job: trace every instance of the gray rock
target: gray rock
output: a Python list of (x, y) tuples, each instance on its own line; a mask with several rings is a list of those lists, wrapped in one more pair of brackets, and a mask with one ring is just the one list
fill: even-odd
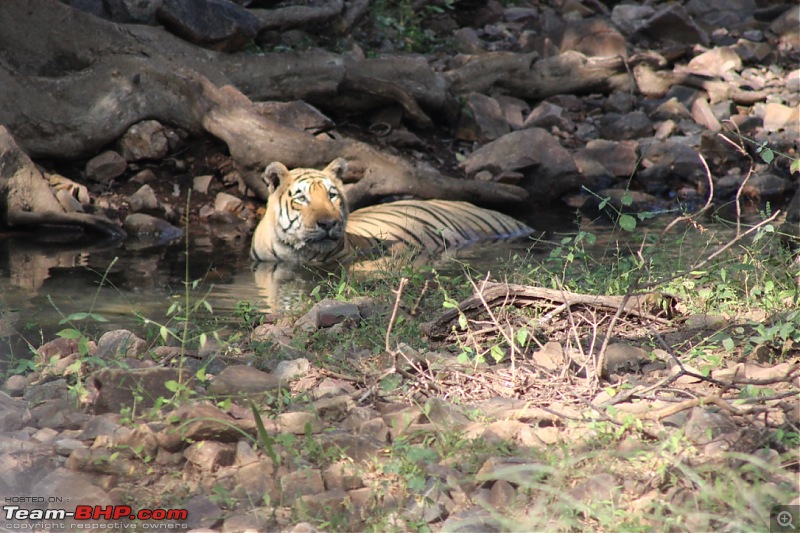
[(109, 11), (111, 20), (118, 23), (128, 23), (151, 24), (155, 24), (155, 13), (157, 9), (161, 4), (161, 0), (105, 0), (103, 2)]
[(214, 209), (219, 212), (224, 212), (237, 213), (241, 211), (244, 205), (241, 199), (228, 193), (220, 192), (215, 196)]
[(634, 111), (621, 116), (613, 115), (605, 115), (601, 120), (601, 125), (600, 132), (602, 137), (611, 140), (621, 140), (636, 139), (651, 136), (654, 131), (653, 123), (642, 111)]
[[(193, 442), (203, 440), (213, 440), (221, 442), (238, 442), (242, 437), (242, 431), (249, 433), (255, 431), (255, 423), (251, 420), (240, 419), (234, 418), (217, 407), (209, 404), (191, 403), (183, 405), (171, 413), (170, 419), (171, 425), (161, 430), (157, 435), (158, 444), (162, 448), (171, 452), (182, 450)], [(264, 422), (268, 429), (275, 425), (267, 425), (269, 421), (265, 419)]]
[(768, 131), (775, 131), (786, 130), (796, 132), (800, 129), (800, 105), (792, 107), (777, 103), (768, 103), (763, 106), (757, 106), (757, 113), (763, 118), (763, 128)]
[(260, 19), (243, 7), (227, 0), (165, 0), (156, 13), (157, 20), (173, 33), (193, 43), (220, 50), (233, 51), (239, 49), (256, 37), (262, 26)]
[(274, 376), (283, 381), (287, 381), (305, 376), (309, 373), (311, 366), (307, 358), (297, 358), (299, 359), (281, 361), (278, 363), (272, 373)]
[(57, 379), (57, 380), (30, 385), (23, 393), (23, 398), (29, 405), (34, 406), (46, 400), (61, 399), (67, 398), (69, 393), (69, 388), (65, 379)]
[(716, 47), (712, 49), (702, 53), (695, 57), (688, 63), (687, 68), (690, 72), (715, 77), (720, 77), (725, 73), (729, 71), (740, 71), (743, 67), (741, 58), (734, 50), (728, 47)]
[(269, 531), (269, 526), (272, 521), (270, 512), (259, 512), (258, 508), (243, 514), (234, 514), (226, 516), (220, 529), (220, 533), (258, 532)]
[(2, 392), (11, 397), (21, 397), (27, 385), (27, 380), (24, 376), (17, 374), (8, 377), (2, 387)]
[(672, 85), (665, 96), (666, 99), (676, 98), (681, 103), (689, 109), (697, 98), (704, 97), (706, 94), (695, 88), (678, 84), (676, 85)]
[(123, 227), (129, 234), (141, 237), (145, 237), (149, 236), (156, 237), (163, 241), (175, 239), (182, 236), (182, 230), (163, 220), (144, 213), (134, 213), (127, 216), (124, 222)]
[(293, 412), (281, 413), (276, 420), (279, 431), (284, 434), (304, 435), (308, 432), (315, 434), (321, 432), (324, 426), (320, 418), (313, 413), (297, 411)]
[(30, 410), (28, 408), (28, 403), (24, 401), (16, 400), (4, 392), (0, 392), (0, 432), (9, 432), (21, 429), (29, 423), (32, 417)]
[(193, 184), (192, 191), (207, 194), (210, 185), (215, 176), (212, 175), (205, 175), (201, 176), (197, 176), (193, 178)]
[(145, 184), (137, 190), (134, 194), (130, 196), (128, 201), (132, 212), (150, 211), (158, 209), (159, 203), (152, 188), (149, 185)]
[(769, 30), (776, 35), (780, 36), (792, 32), (797, 32), (798, 24), (797, 22), (800, 17), (800, 6), (794, 5), (793, 7), (787, 10), (770, 24)]
[(708, 46), (710, 36), (694, 22), (681, 4), (669, 4), (660, 9), (644, 22), (636, 32), (635, 36), (644, 36), (661, 41), (669, 41), (686, 44), (700, 43)]
[(784, 198), (787, 192), (791, 190), (792, 184), (790, 181), (770, 173), (765, 172), (762, 172), (751, 175), (747, 182), (743, 187), (742, 193), (752, 198), (766, 200), (772, 199), (774, 200)]
[(687, 107), (674, 96), (667, 99), (654, 110), (651, 116), (656, 119), (674, 119), (678, 120), (691, 117), (691, 113)]
[(567, 132), (574, 131), (575, 126), (569, 118), (565, 114), (565, 110), (561, 107), (546, 101), (541, 103), (531, 111), (525, 120), (522, 126), (524, 128), (536, 127), (540, 128), (549, 129), (555, 126), (561, 130)]
[(758, 5), (757, 0), (690, 0), (686, 5), (687, 12), (709, 26), (719, 25), (726, 21), (731, 25), (744, 21), (753, 15)]
[(86, 175), (89, 180), (105, 184), (124, 173), (127, 168), (127, 162), (118, 152), (108, 150), (94, 157), (87, 162), (85, 170)]
[(621, 485), (612, 474), (604, 473), (591, 476), (586, 481), (579, 484), (568, 491), (568, 495), (576, 500), (587, 504), (593, 502), (597, 503), (606, 502), (617, 502), (621, 491)]
[(584, 148), (575, 153), (575, 161), (579, 168), (589, 159), (594, 161), (601, 165), (614, 176), (621, 177), (630, 177), (635, 173), (639, 158), (639, 144), (635, 141), (610, 141), (602, 139), (589, 141)]
[(471, 93), (466, 100), (464, 109), (461, 114), (456, 132), (456, 138), (466, 141), (476, 141), (484, 143), (494, 140), (510, 132), (510, 126), (506, 120), (502, 109), (499, 103), (491, 97), (478, 93)]
[(634, 97), (628, 92), (617, 91), (609, 95), (603, 103), (603, 108), (605, 112), (622, 114), (630, 112), (632, 110), (634, 102)]
[(284, 382), (279, 378), (250, 366), (242, 365), (236, 365), (225, 368), (218, 376), (217, 374), (209, 387), (209, 393), (216, 395), (227, 395), (260, 393), (277, 390), (281, 387)]
[(557, 199), (578, 185), (578, 171), (571, 155), (551, 133), (539, 128), (530, 128), (510, 133), (493, 142), (487, 144), (470, 154), (459, 166), (471, 177), (483, 170), (487, 170), (493, 174), (500, 174), (506, 171), (522, 171), (525, 177), (520, 184), (528, 190), (532, 198), (539, 202), (547, 202)]
[(223, 513), (221, 508), (218, 506), (206, 496), (198, 494), (191, 497), (182, 507), (188, 511), (188, 517), (186, 524), (190, 529), (211, 528), (217, 526)]
[[(58, 468), (41, 479), (26, 493), (41, 496), (47, 499), (51, 497), (58, 498), (69, 497), (69, 502), (63, 506), (69, 511), (74, 511), (75, 507), (89, 501), (94, 505), (105, 507), (112, 505), (112, 502), (107, 491), (93, 484), (93, 479), (90, 475), (62, 468)], [(69, 519), (64, 523), (69, 530), (77, 524), (85, 524), (85, 521), (73, 521)], [(108, 523), (113, 522), (108, 519)]]
[(66, 438), (56, 440), (53, 444), (55, 453), (62, 456), (68, 456), (76, 449), (88, 449), (87, 445), (78, 439)]
[(303, 495), (313, 495), (321, 493), (325, 490), (320, 469), (310, 468), (295, 471), (281, 476), (279, 483), (283, 497), (286, 502), (291, 502), (295, 499)]
[(627, 53), (625, 39), (609, 22), (602, 18), (590, 18), (573, 21), (569, 21), (564, 31), (559, 48), (560, 51), (575, 50), (587, 56), (603, 57), (616, 56), (626, 57)]
[(220, 467), (228, 466), (232, 465), (235, 455), (235, 447), (231, 444), (212, 441), (199, 441), (193, 443), (185, 449), (183, 453), (186, 459), (205, 472), (214, 472)]
[(648, 5), (622, 4), (616, 4), (611, 13), (611, 21), (615, 24), (626, 34), (631, 34), (655, 13), (655, 9)]
[(169, 381), (178, 381), (178, 369), (153, 367), (140, 369), (105, 368), (94, 373), (91, 377), (98, 392), (94, 404), (94, 414), (101, 414), (111, 412), (118, 413), (121, 409), (135, 407), (141, 411), (150, 408), (161, 398), (172, 398), (175, 394), (165, 385)]
[(127, 162), (145, 160), (159, 160), (164, 158), (168, 153), (169, 149), (169, 145), (164, 128), (160, 123), (154, 120), (145, 120), (131, 126), (119, 140), (117, 144), (122, 156)]
[(78, 438), (82, 440), (93, 440), (100, 436), (106, 436), (111, 438), (120, 427), (122, 427), (119, 423), (119, 415), (116, 413), (107, 413), (100, 415), (94, 416), (83, 426), (82, 431)]
[(328, 327), (347, 321), (358, 322), (362, 319), (358, 306), (352, 303), (339, 301), (330, 299), (324, 299), (313, 306), (311, 310), (296, 321), (295, 326), (312, 330)]
[(565, 356), (563, 348), (559, 343), (551, 341), (546, 343), (543, 349), (535, 351), (531, 357), (534, 364), (548, 371), (555, 372), (559, 371), (563, 366), (565, 362)]
[(234, 475), (235, 485), (234, 493), (237, 497), (245, 499), (249, 501), (263, 501), (264, 496), (268, 496), (274, 501), (280, 501), (280, 494), (273, 474), (275, 469), (269, 460), (261, 460), (244, 465), (237, 469)]
[(721, 125), (710, 106), (708, 102), (705, 98), (698, 98), (694, 103), (691, 111), (693, 120), (707, 129), (711, 131), (716, 132), (721, 130)]
[(641, 348), (624, 343), (613, 343), (608, 345), (606, 352), (605, 368), (603, 370), (603, 374), (607, 377), (613, 374), (618, 373), (635, 371), (643, 364), (649, 362), (648, 352)]
[[(0, 464), (2, 464), (2, 479), (0, 479), (0, 499), (7, 502), (6, 498), (26, 495), (45, 496), (45, 494), (34, 492), (33, 487), (39, 482), (57, 469), (63, 459), (54, 455), (50, 446), (32, 442), (27, 442), (0, 435)], [(36, 508), (37, 504), (23, 504), (23, 507)]]
[(110, 331), (103, 334), (98, 341), (97, 346), (93, 355), (104, 360), (119, 359), (127, 357), (133, 358), (137, 358), (146, 353), (148, 349), (148, 343), (138, 337), (131, 331), (124, 329)]
[(456, 49), (460, 52), (466, 54), (479, 54), (485, 52), (484, 45), (477, 32), (474, 28), (468, 27), (464, 27), (458, 29), (453, 36)]
[(661, 142), (654, 142), (642, 150), (642, 156), (647, 159), (650, 163), (662, 166), (667, 169), (667, 175), (676, 179), (692, 182), (706, 181), (706, 172), (696, 149), (689, 144), (693, 142), (691, 138), (675, 136)]
[(732, 421), (728, 415), (720, 412), (714, 412), (707, 408), (695, 407), (691, 413), (684, 429), (685, 436), (696, 445), (703, 446), (713, 441), (722, 435), (733, 433), (737, 430), (736, 424)]

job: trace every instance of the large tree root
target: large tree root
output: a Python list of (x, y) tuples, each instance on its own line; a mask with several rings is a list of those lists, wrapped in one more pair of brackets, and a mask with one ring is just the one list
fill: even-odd
[(116, 225), (105, 218), (83, 213), (66, 213), (55, 197), (47, 182), (28, 156), (18, 147), (6, 128), (0, 126), (0, 225), (13, 228), (52, 226), (69, 226), (102, 233), (115, 238), (124, 237), (124, 232)]

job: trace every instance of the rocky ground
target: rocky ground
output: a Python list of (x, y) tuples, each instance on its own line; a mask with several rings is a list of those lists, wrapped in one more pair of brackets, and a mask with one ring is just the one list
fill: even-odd
[[(609, 8), (597, 2), (503, 6), (493, 1), (451, 9), (430, 7), (404, 14), (372, 6), (371, 17), (355, 27), (344, 42), (299, 29), (259, 32), (260, 46), (277, 50), (314, 45), (378, 47), (382, 53), (428, 50), (428, 63), (452, 76), (468, 76), (452, 66), (506, 51), (545, 57), (574, 50), (589, 58), (636, 57), (636, 89), (576, 96), (568, 92), (538, 101), (509, 95), (498, 81), (491, 90), (459, 90), (463, 80), (444, 78), (462, 97), (462, 109), (433, 129), (418, 129), (398, 105), (346, 115), (341, 107), (330, 107), (334, 120), (301, 101), (260, 103), (265, 115), (327, 139), (343, 133), (368, 141), (385, 151), (402, 154), (448, 173), (499, 184), (519, 184), (539, 203), (565, 203), (594, 218), (606, 197), (616, 210), (697, 209), (711, 196), (717, 210), (730, 218), (738, 212), (757, 210), (767, 202), (782, 206), (798, 189), (789, 167), (797, 157), (797, 132), (800, 127), (797, 10), (779, 2), (763, 4), (742, 0), (734, 10), (729, 4), (619, 5)], [(65, 211), (100, 213), (123, 225), (130, 234), (178, 235), (181, 224), (187, 189), (194, 191), (190, 216), (197, 224), (221, 222), (241, 224), (246, 235), (262, 209), (221, 142), (200, 142), (178, 128), (146, 119), (130, 128), (114, 145), (84, 162), (40, 161)], [(171, 1), (161, 7), (157, 18), (173, 31), (201, 45), (222, 34), (221, 21), (206, 20), (208, 37), (201, 37), (190, 14), (164, 13), (175, 7)], [(241, 34), (233, 33), (216, 47), (240, 46)], [(633, 205), (620, 204), (625, 191), (632, 191)], [(797, 220), (791, 219), (785, 230), (797, 234)], [(121, 7), (104, 15), (125, 18)], [(799, 212), (796, 197), (789, 217)]]
[[(593, 529), (766, 530), (772, 503), (798, 504), (797, 451), (800, 376), (796, 345), (734, 357), (720, 350), (718, 366), (698, 369), (680, 362), (699, 344), (733, 322), (723, 316), (688, 313), (624, 318), (599, 373), (569, 339), (577, 330), (586, 343), (615, 311), (590, 304), (559, 311), (538, 342), (523, 338), (519, 354), (506, 347), (495, 365), (466, 363), (456, 356), (464, 345), (491, 354), (507, 322), (519, 330), (532, 318), (513, 306), (479, 318), (455, 334), (436, 335), (429, 325), (438, 313), (418, 314), (427, 299), (426, 284), (409, 290), (399, 308), (403, 320), (427, 332), (425, 349), (398, 341), (386, 331), (397, 324), (388, 290), (380, 297), (320, 302), (301, 317), (247, 317), (254, 326), (241, 335), (188, 348), (142, 340), (129, 331), (112, 331), (94, 340), (73, 333), (38, 346), (33, 371), (6, 378), (0, 398), (0, 495), (44, 500), (17, 500), (29, 508), (82, 505), (188, 510), (188, 519), (169, 522), (191, 531), (348, 531), (375, 530), (516, 531)], [(343, 132), (446, 171), (497, 183), (520, 184), (546, 202), (564, 202), (590, 218), (704, 205), (710, 196), (721, 214), (751, 213), (790, 201), (784, 230), (798, 234), (800, 199), (790, 165), (796, 160), (800, 111), (800, 36), (798, 7), (778, 2), (692, 2), (606, 5), (598, 2), (466, 2), (421, 4), (405, 14), (390, 10), (351, 31), (353, 41), (367, 50), (424, 52), (434, 69), (500, 50), (550, 55), (574, 49), (590, 57), (642, 56), (662, 70), (637, 77), (638, 89), (524, 100), (498, 91), (468, 93), (452, 126), (423, 130), (406, 126), (397, 107), (358, 115), (323, 113), (302, 102), (264, 104), (264, 111), (327, 139)], [(179, 236), (186, 215), (194, 225), (237, 227), (246, 239), (262, 208), (221, 142), (193, 137), (175, 126), (148, 120), (132, 126), (115, 145), (85, 160), (36, 160), (66, 213), (101, 213), (133, 235)], [(310, 30), (259, 32), (257, 45), (279, 49), (329, 43)], [(164, 2), (157, 21), (188, 39), (205, 43), (175, 9), (176, 2)], [(130, 2), (82, 2), (103, 17), (131, 17)], [(225, 50), (242, 46), (241, 27), (213, 44)], [(531, 186), (535, 173), (549, 178)], [(152, 521), (124, 521), (142, 528)], [(53, 523), (30, 516), (29, 524)], [(185, 191), (193, 191), (187, 214)]]

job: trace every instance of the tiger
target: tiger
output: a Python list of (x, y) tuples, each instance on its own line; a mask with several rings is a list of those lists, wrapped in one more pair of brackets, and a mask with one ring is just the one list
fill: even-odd
[(250, 255), (255, 262), (282, 262), (312, 266), (325, 266), (352, 261), (360, 257), (391, 253), (403, 250), (425, 251), (432, 254), (445, 250), (462, 248), (480, 242), (518, 239), (532, 234), (534, 229), (507, 215), (462, 201), (432, 200), (402, 200), (349, 211), (342, 181), (347, 169), (346, 159), (337, 158), (321, 170), (302, 168), (290, 170), (280, 162), (269, 163), (263, 175), (269, 190), (265, 215), (258, 223), (251, 242)]

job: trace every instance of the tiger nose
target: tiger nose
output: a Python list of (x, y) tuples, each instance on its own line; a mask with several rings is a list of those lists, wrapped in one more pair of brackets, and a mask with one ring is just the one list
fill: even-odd
[(339, 226), (339, 221), (335, 219), (323, 219), (317, 221), (317, 226), (327, 232), (329, 232)]

